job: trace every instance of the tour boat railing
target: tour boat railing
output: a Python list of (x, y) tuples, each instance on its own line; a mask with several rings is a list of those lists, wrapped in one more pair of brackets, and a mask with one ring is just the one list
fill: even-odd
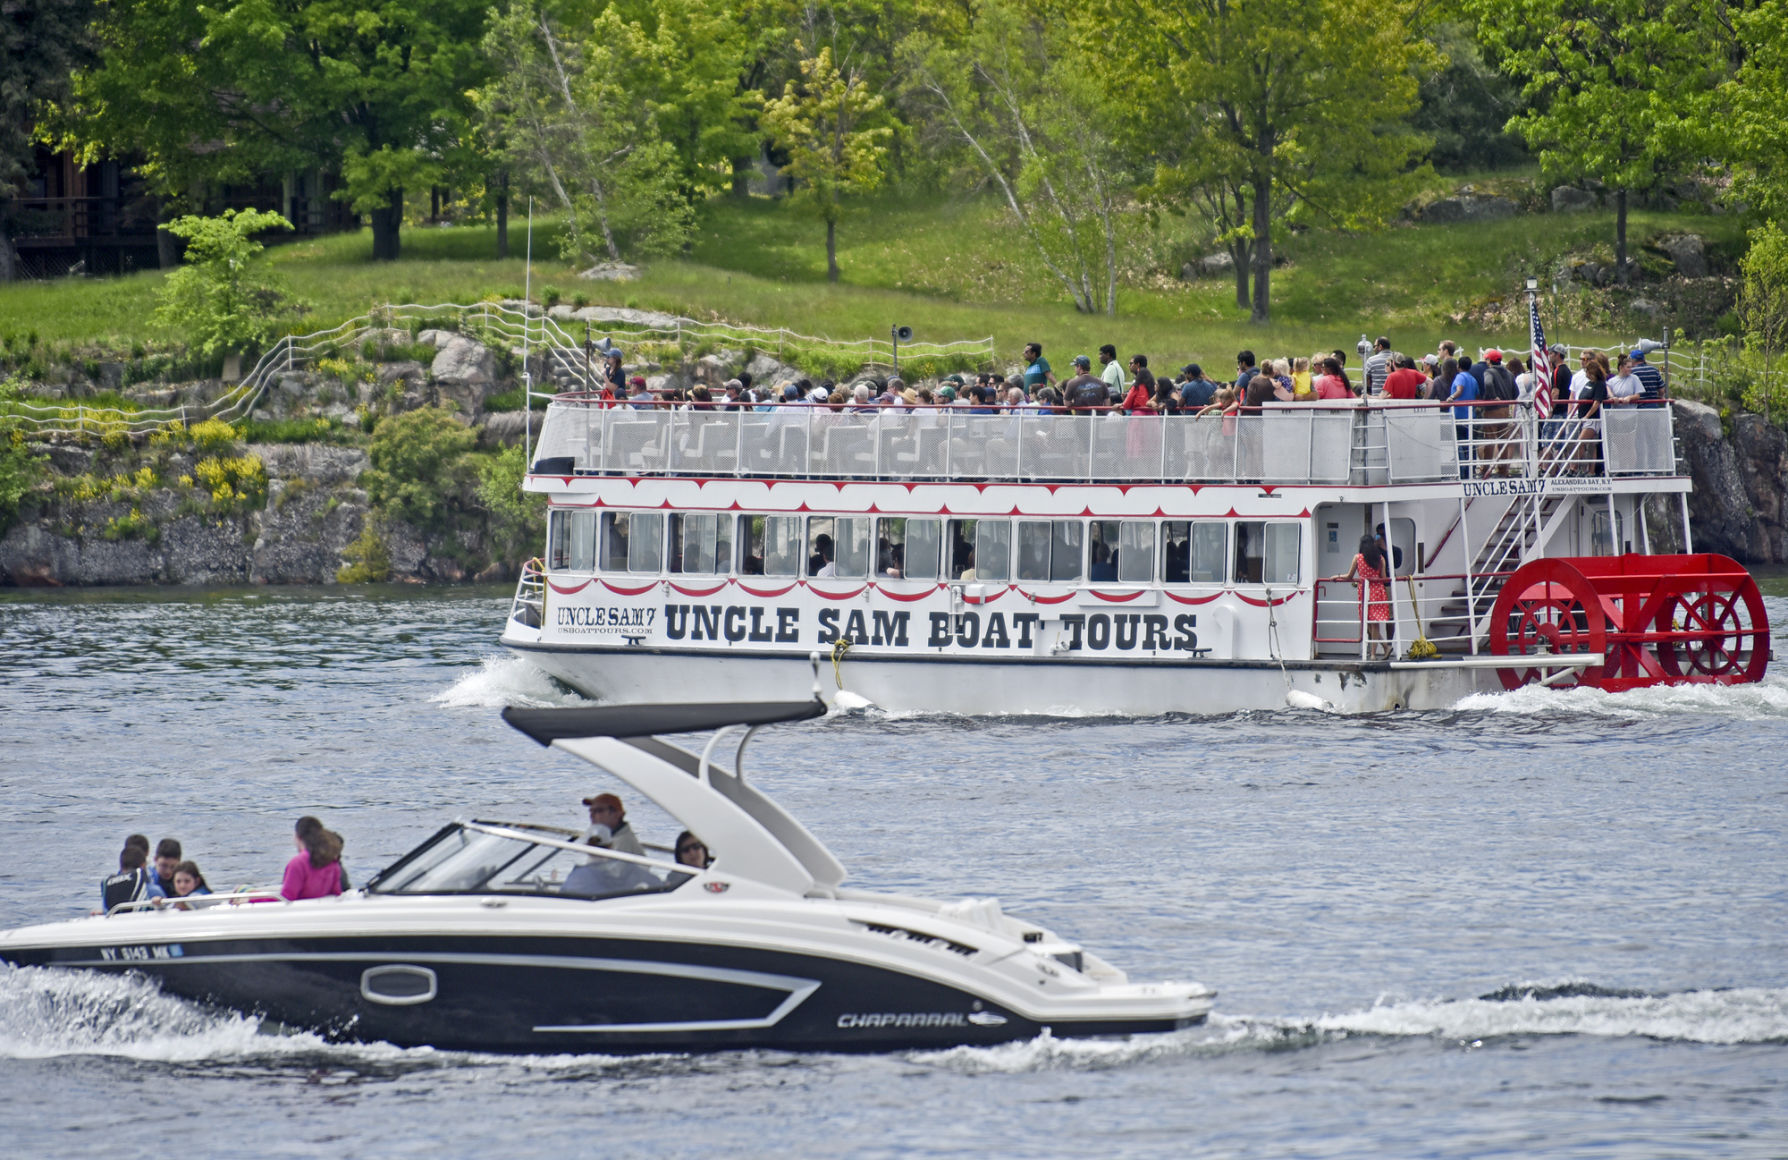
[(545, 624), (547, 595), (546, 575), (544, 562), (538, 557), (527, 561), (522, 566), (509, 618), (529, 627), (540, 628)]
[[(1475, 653), (1477, 619), (1469, 614), (1465, 586), (1468, 576), (1462, 573), (1425, 573), (1397, 576), (1384, 582), (1391, 615), (1388, 624), (1392, 659), (1404, 658), (1418, 633), (1445, 653)], [(1320, 578), (1315, 582), (1312, 606), (1312, 638), (1316, 656), (1350, 655), (1368, 661), (1372, 645), (1368, 631), (1367, 589), (1362, 581), (1347, 582)], [(1499, 585), (1510, 573), (1475, 573), (1473, 578)]]
[[(815, 479), (1132, 482), (1179, 481), (1370, 485), (1537, 478), (1557, 473), (1564, 449), (1588, 444), (1577, 420), (1538, 421), (1527, 408), (1520, 414), (1430, 403), (1278, 404), (1242, 415), (1128, 415), (1120, 412), (1052, 413), (1036, 407), (993, 412), (961, 407), (872, 407), (857, 409), (795, 404), (743, 409), (605, 400), (569, 393), (550, 403), (533, 461), (535, 474)], [(1673, 475), (1677, 469), (1671, 413), (1667, 407), (1608, 409), (1597, 445), (1610, 476)]]

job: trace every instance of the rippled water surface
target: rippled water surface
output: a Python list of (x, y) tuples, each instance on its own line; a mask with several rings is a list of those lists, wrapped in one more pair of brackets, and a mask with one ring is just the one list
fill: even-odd
[[(855, 716), (768, 731), (753, 747), (759, 780), (837, 852), (858, 885), (939, 894), (984, 893), (1081, 941), (1141, 979), (1194, 976), (1221, 992), (1209, 1027), (1120, 1043), (1052, 1041), (899, 1056), (491, 1057), (329, 1044), (168, 999), (137, 982), (0, 968), (0, 1127), (9, 1155), (386, 1157), (531, 1154), (646, 1156), (1785, 1156), (1788, 1137), (1788, 679), (1737, 689), (1483, 696), (1444, 712), (1341, 718), (1287, 711), (1208, 718), (1003, 721)], [(253, 593), (0, 594), (0, 926), (85, 913), (126, 832), (179, 836), (215, 886), (276, 880), (296, 814), (317, 813), (347, 837), (349, 869), (361, 880), (453, 815), (578, 823), (596, 773), (508, 731), (494, 708), (576, 700), (492, 644), (508, 594), (259, 590)], [(648, 840), (668, 841), (672, 823), (636, 805), (631, 818)], [(1781, 656), (1788, 599), (1768, 598)]]

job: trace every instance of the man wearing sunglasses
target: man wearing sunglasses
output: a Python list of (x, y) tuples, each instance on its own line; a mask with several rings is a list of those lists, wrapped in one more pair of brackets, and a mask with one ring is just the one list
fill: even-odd
[(611, 832), (611, 838), (607, 846), (615, 851), (635, 855), (643, 855), (643, 849), (637, 837), (625, 819), (625, 814), (620, 799), (612, 793), (601, 793), (582, 800), (588, 809), (592, 826), (607, 826)]

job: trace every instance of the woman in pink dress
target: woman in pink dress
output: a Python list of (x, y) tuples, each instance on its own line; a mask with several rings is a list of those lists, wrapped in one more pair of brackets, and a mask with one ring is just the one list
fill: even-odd
[(1349, 570), (1345, 575), (1330, 577), (1333, 582), (1353, 582), (1364, 584), (1365, 624), (1372, 643), (1371, 655), (1376, 660), (1381, 654), (1387, 659), (1391, 656), (1393, 647), (1389, 637), (1390, 605), (1386, 586), (1387, 568), (1383, 550), (1372, 535), (1364, 535)]
[(339, 895), (344, 890), (344, 877), (340, 863), (343, 840), (339, 835), (324, 828), (319, 819), (306, 815), (297, 820), (293, 842), (299, 852), (286, 866), (280, 893), (285, 900), (293, 901)]

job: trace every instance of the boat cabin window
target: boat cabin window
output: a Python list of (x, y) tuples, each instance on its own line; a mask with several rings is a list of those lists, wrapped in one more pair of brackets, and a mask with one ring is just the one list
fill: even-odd
[(869, 574), (874, 519), (868, 517), (810, 517), (808, 529), (808, 575), (815, 577), (835, 577), (864, 578)]
[(1591, 509), (1590, 555), (1607, 556), (1620, 554), (1623, 549), (1618, 546), (1622, 539), (1622, 527), (1621, 512), (1612, 512), (1600, 507)]
[(1089, 562), (1087, 578), (1094, 582), (1148, 583), (1154, 579), (1155, 525), (1152, 521), (1093, 521), (1089, 528)]
[(729, 514), (700, 513), (696, 514), (671, 514), (670, 518), (671, 572), (727, 575), (732, 565), (732, 542), (735, 517)]
[(595, 565), (595, 546), (596, 512), (588, 510), (556, 510), (551, 513), (551, 526), (548, 539), (548, 566), (551, 571), (593, 572)]
[(1163, 525), (1164, 582), (1171, 584), (1188, 583), (1222, 583), (1226, 577), (1228, 525), (1225, 521), (1166, 521)]
[[(523, 894), (573, 897), (590, 899), (673, 890), (695, 875), (668, 865), (648, 866), (616, 857), (600, 849), (572, 849), (558, 843), (572, 840), (570, 832), (523, 826), (504, 826), (500, 832), (486, 829), (479, 823), (450, 825), (368, 884), (369, 893), (411, 895), (462, 894)], [(554, 843), (531, 840), (534, 832)]]
[(656, 573), (662, 569), (664, 518), (663, 513), (640, 513), (611, 512), (602, 514), (602, 569), (611, 572)]
[(801, 575), (803, 558), (801, 518), (796, 516), (751, 516), (745, 518), (740, 567), (740, 574), (791, 577)]
[(1078, 520), (1035, 521), (1023, 520), (1017, 522), (1017, 579), (1027, 581), (1058, 581), (1075, 582), (1081, 578), (1084, 537), (1084, 525)]
[(1005, 581), (1010, 579), (1011, 525), (1007, 520), (952, 520), (952, 578), (967, 581)]
[(1279, 585), (1296, 585), (1300, 583), (1300, 564), (1301, 526), (1296, 522), (1237, 521), (1236, 534), (1234, 579), (1236, 583)]
[(939, 577), (943, 544), (943, 521), (935, 519), (892, 518), (879, 520), (877, 538), (877, 576), (933, 581)]

